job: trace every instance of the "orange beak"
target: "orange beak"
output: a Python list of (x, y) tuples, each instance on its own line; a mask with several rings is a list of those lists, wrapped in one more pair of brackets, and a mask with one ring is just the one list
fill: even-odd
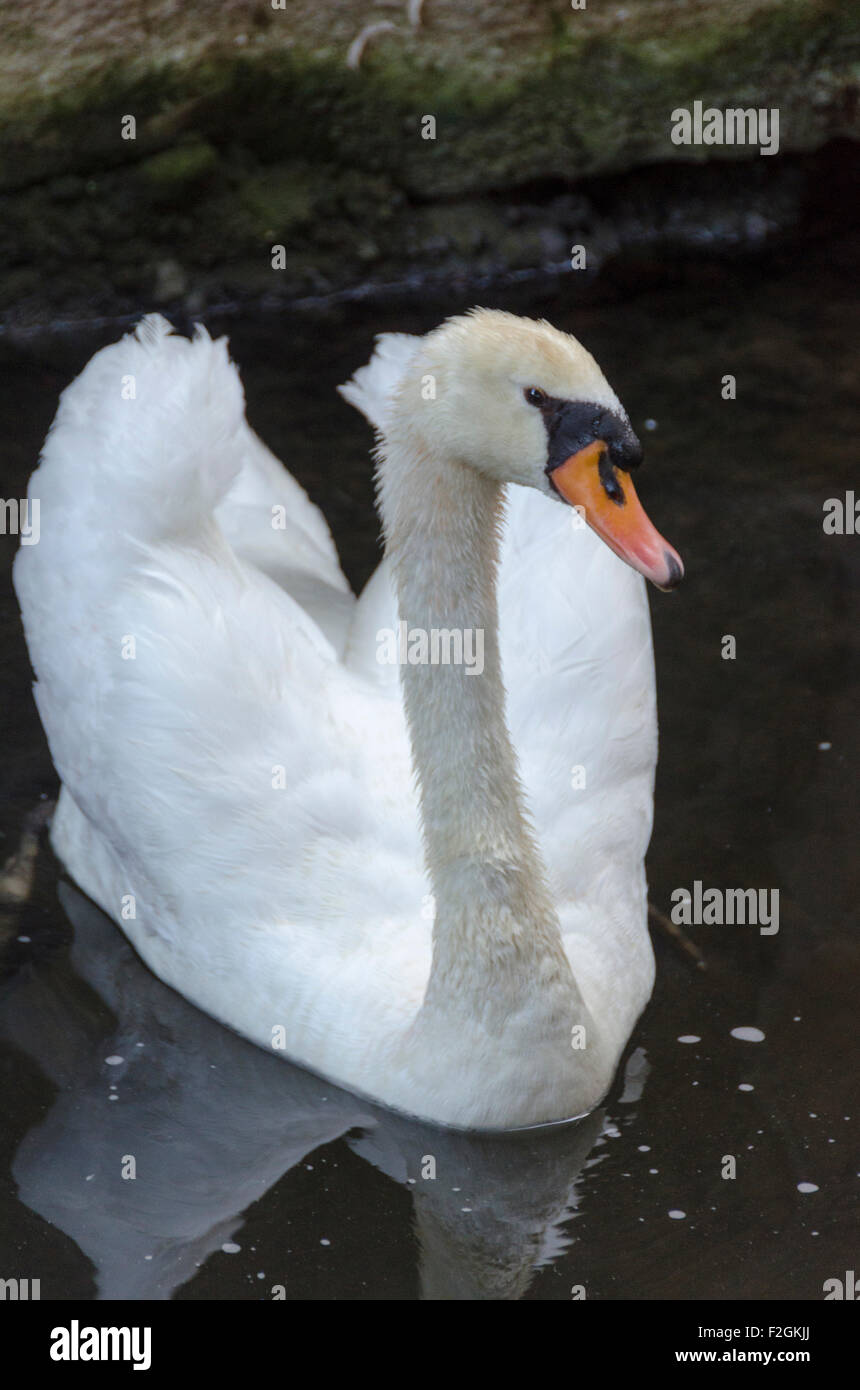
[(684, 574), (684, 567), (678, 554), (656, 530), (641, 505), (629, 474), (618, 476), (616, 470), (600, 464), (608, 446), (600, 439), (579, 450), (550, 472), (549, 476), (558, 493), (572, 505), (582, 509), (586, 523), (599, 535), (614, 553), (662, 590), (669, 590), (677, 586)]

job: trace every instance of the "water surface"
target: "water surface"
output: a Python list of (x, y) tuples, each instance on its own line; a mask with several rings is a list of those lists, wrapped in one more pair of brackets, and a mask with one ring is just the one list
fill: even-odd
[[(640, 492), (655, 522), (685, 557), (688, 579), (675, 595), (651, 594), (659, 684), (661, 752), (649, 877), (653, 902), (667, 911), (671, 890), (694, 885), (779, 889), (781, 930), (771, 937), (745, 926), (689, 928), (708, 965), (703, 972), (663, 934), (657, 934), (658, 982), (605, 1107), (580, 1125), (548, 1134), (491, 1139), (451, 1135), (385, 1113), (253, 1048), (200, 1014), (152, 977), (114, 927), (66, 882), (33, 818), (56, 782), (29, 692), (29, 669), (10, 588), (2, 603), (4, 741), (0, 857), (24, 847), (18, 894), (0, 906), (0, 1111), (3, 1115), (0, 1277), (41, 1278), (42, 1298), (268, 1299), (279, 1285), (288, 1299), (569, 1298), (580, 1285), (592, 1299), (813, 1298), (857, 1261), (856, 1003), (858, 594), (860, 537), (824, 535), (822, 503), (852, 487), (851, 461), (858, 433), (848, 244), (833, 242), (794, 261), (689, 267), (672, 287), (575, 306), (562, 279), (479, 296), (452, 292), (434, 302), (343, 306), (292, 316), (239, 313), (211, 326), (228, 332), (245, 381), (250, 421), (326, 512), (351, 582), (360, 587), (379, 559), (365, 424), (332, 391), (369, 353), (376, 331), (423, 331), (476, 299), (549, 319), (579, 335), (603, 365), (647, 447)], [(61, 388), (117, 329), (106, 327), (0, 341), (4, 496), (22, 495)], [(737, 377), (737, 400), (721, 399), (724, 374)], [(722, 660), (722, 638), (736, 637), (737, 660)], [(136, 1180), (121, 1179), (123, 1156), (136, 1158)], [(731, 1036), (736, 1028), (760, 1029), (759, 1043)], [(14, 541), (0, 537), (6, 579)], [(725, 1156), (736, 1158), (737, 1177), (724, 1179)]]

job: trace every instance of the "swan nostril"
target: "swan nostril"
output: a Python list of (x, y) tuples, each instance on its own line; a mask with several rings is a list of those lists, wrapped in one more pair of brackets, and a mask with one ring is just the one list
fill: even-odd
[(626, 500), (625, 493), (617, 476), (615, 468), (606, 449), (601, 456), (598, 467), (598, 472), (601, 484), (607, 497), (618, 506), (623, 506)]

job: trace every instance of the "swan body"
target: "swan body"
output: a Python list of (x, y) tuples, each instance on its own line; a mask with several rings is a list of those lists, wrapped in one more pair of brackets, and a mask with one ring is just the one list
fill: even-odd
[[(41, 540), (19, 551), (14, 575), (36, 678), (35, 697), (63, 785), (51, 835), (57, 853), (78, 883), (120, 926), (151, 970), (201, 1008), (253, 1041), (353, 1090), (423, 1119), (462, 1128), (506, 1129), (572, 1118), (599, 1103), (654, 981), (643, 862), (651, 827), (656, 718), (650, 623), (643, 580), (556, 496), (572, 462), (546, 473), (546, 451), (585, 401), (624, 423), (623, 410), (593, 360), (572, 337), (506, 314), (478, 310), (420, 339), (390, 334), (342, 393), (376, 425), (386, 558), (358, 600), (350, 592), (323, 516), (247, 425), (240, 381), (223, 341), (178, 338), (158, 316), (95, 356), (64, 394), (29, 492), (40, 500)], [(409, 626), (483, 631), (482, 673), (451, 664), (379, 664), (379, 632)], [(560, 427), (545, 401), (565, 401)], [(653, 546), (638, 567), (656, 576)]]

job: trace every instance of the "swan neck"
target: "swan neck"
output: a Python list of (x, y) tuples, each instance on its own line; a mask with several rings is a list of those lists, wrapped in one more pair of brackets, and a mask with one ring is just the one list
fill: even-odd
[[(569, 971), (543, 865), (526, 814), (514, 750), (507, 726), (499, 646), (496, 582), (504, 501), (503, 490), (496, 482), (455, 459), (431, 459), (418, 443), (389, 439), (382, 451), (380, 503), (398, 599), (401, 633), (427, 633), (427, 661), (400, 661), (406, 710), (419, 789), (427, 865), (435, 900), (434, 949), (429, 996), (440, 977), (463, 974), (464, 963), (488, 954), (500, 960), (500, 945), (529, 960), (551, 955), (560, 969)], [(433, 649), (433, 631), (454, 633), (452, 650), (480, 654), (480, 661), (445, 661), (441, 642)]]

